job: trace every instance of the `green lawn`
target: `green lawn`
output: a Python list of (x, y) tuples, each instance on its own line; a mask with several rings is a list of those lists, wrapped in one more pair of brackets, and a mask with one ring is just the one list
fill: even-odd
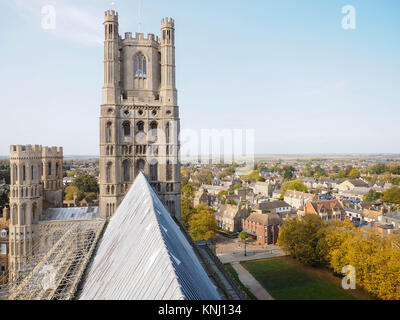
[(278, 258), (254, 261), (242, 262), (242, 264), (276, 300), (344, 300), (373, 299), (362, 290), (344, 290), (341, 286), (341, 279), (334, 276), (329, 269), (316, 269), (302, 264), (290, 257)]
[(233, 277), (238, 284), (239, 284), (242, 289), (247, 295), (251, 300), (257, 300), (257, 299), (251, 291), (246, 287), (243, 284), (239, 279), (238, 275), (236, 271), (232, 266), (231, 264), (225, 264), (225, 267), (228, 271)]

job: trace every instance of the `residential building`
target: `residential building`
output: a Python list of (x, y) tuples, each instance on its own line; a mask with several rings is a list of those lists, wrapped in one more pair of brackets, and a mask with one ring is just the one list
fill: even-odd
[(243, 231), (252, 236), (256, 237), (258, 244), (276, 244), (278, 239), (280, 226), (282, 225), (283, 221), (278, 214), (274, 213), (263, 214), (261, 213), (252, 213), (248, 218), (242, 219), (242, 225)]
[(343, 205), (337, 200), (324, 200), (322, 201), (310, 201), (306, 203), (305, 210), (305, 214), (314, 214), (319, 216), (323, 221), (340, 220), (344, 220), (346, 214)]
[(378, 222), (380, 218), (383, 214), (382, 211), (370, 208), (370, 209), (365, 208), (362, 212), (363, 212), (363, 215), (364, 221), (370, 224), (374, 222)]
[(216, 219), (218, 228), (226, 231), (233, 232), (240, 232), (242, 227), (241, 221), (249, 215), (248, 207), (244, 204), (240, 205), (225, 204), (220, 206), (217, 210), (215, 214)]
[(201, 189), (207, 190), (207, 191), (210, 195), (214, 195), (214, 196), (218, 195), (219, 192), (224, 191), (228, 192), (230, 189), (230, 187), (226, 186), (207, 185), (205, 185), (203, 184), (201, 187)]
[(261, 194), (266, 197), (271, 197), (272, 195), (273, 188), (271, 184), (268, 182), (259, 182), (259, 181), (254, 184), (254, 193), (257, 194)]
[(398, 212), (394, 212), (396, 213), (391, 213), (378, 217), (378, 219), (379, 221), (384, 223), (394, 225), (392, 226), (396, 229), (400, 229), (400, 213)]
[(305, 204), (310, 201), (317, 200), (317, 196), (313, 194), (303, 192), (288, 190), (290, 191), (286, 191), (284, 198), (284, 201), (294, 208), (297, 209), (304, 208)]
[(287, 203), (284, 201), (277, 200), (279, 201), (277, 201), (259, 202), (256, 208), (256, 210), (260, 211), (260, 213), (270, 212), (274, 212), (280, 215), (282, 214), (282, 215), (290, 213), (292, 211), (292, 207)]
[(346, 193), (349, 191), (358, 192), (363, 192), (367, 193), (370, 189), (370, 186), (364, 181), (360, 179), (356, 179), (352, 180), (349, 180), (345, 181), (338, 185), (339, 194)]
[(206, 189), (200, 188), (195, 194), (194, 198), (193, 203), (195, 207), (203, 204), (210, 205), (211, 199), (211, 198)]

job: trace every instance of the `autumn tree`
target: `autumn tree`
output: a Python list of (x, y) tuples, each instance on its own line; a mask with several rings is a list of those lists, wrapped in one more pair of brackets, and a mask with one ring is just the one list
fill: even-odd
[(356, 179), (360, 178), (361, 174), (360, 176), (360, 171), (357, 169), (353, 169), (349, 172), (348, 177), (351, 179)]
[(289, 254), (297, 259), (301, 262), (311, 265), (317, 265), (322, 264), (318, 250), (318, 243), (323, 235), (324, 225), (321, 219), (315, 215), (307, 215), (302, 219), (290, 219), (286, 220), (279, 233), (278, 244), (280, 246)]
[(393, 187), (385, 191), (383, 196), (382, 199), (385, 202), (396, 204), (400, 204), (400, 188), (396, 187)]
[(211, 208), (205, 205), (201, 205), (195, 208), (196, 212), (191, 215), (188, 222), (189, 232), (192, 237), (194, 241), (201, 241), (205, 240), (206, 241), (215, 238), (216, 231), (217, 229), (217, 225), (214, 212)]
[(382, 195), (382, 193), (380, 193), (372, 189), (363, 197), (363, 201), (366, 202), (373, 202), (379, 199)]
[(281, 191), (281, 195), (284, 196), (286, 192), (286, 191), (290, 190), (299, 191), (307, 191), (307, 188), (301, 179), (299, 179), (292, 181), (288, 181), (282, 184)]

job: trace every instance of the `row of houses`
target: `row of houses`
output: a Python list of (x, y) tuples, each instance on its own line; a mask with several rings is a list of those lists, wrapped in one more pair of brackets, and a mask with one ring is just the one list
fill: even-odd
[[(276, 242), (274, 234), (287, 218), (312, 214), (318, 215), (323, 221), (343, 220), (347, 218), (353, 221), (358, 221), (362, 224), (388, 223), (381, 219), (388, 212), (377, 213), (374, 208), (354, 208), (354, 202), (341, 201), (335, 198), (331, 200), (321, 200), (320, 195), (296, 191), (287, 191), (282, 200), (273, 199), (274, 193), (278, 192), (281, 199), (280, 189), (275, 189), (278, 185), (274, 182), (259, 182), (252, 184), (242, 180), (236, 180), (229, 185), (203, 185), (195, 195), (194, 205), (206, 204), (214, 208), (218, 227), (223, 230), (234, 233), (244, 231), (257, 238), (258, 243), (272, 243)], [(370, 186), (360, 179), (346, 181), (338, 185), (340, 192), (362, 191), (366, 193), (370, 190)], [(243, 185), (232, 192), (232, 186), (239, 183)], [(392, 228), (398, 228), (395, 220)], [(363, 206), (362, 202), (358, 205)]]

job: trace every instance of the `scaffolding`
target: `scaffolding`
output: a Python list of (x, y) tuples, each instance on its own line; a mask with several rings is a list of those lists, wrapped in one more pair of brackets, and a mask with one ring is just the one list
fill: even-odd
[(2, 273), (0, 277), (3, 281), (0, 284), (0, 300), (68, 300), (73, 299), (79, 283), (89, 262), (103, 229), (105, 224), (105, 220), (96, 219), (88, 221), (70, 222), (45, 223), (41, 225), (41, 233), (46, 240), (32, 250), (37, 253), (26, 259), (22, 268), (16, 272)]

